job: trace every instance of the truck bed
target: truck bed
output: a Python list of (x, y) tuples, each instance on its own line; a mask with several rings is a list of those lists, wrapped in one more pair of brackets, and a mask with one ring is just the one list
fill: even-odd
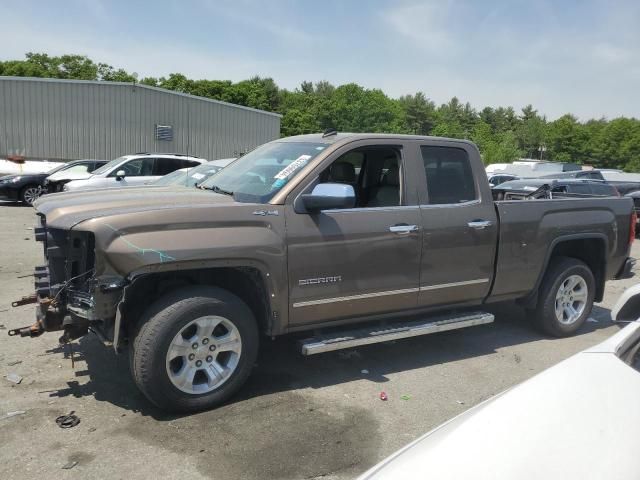
[(529, 201), (496, 201), (495, 206), (499, 223), (499, 234), (494, 283), (489, 300), (496, 301), (522, 297), (530, 292), (539, 282), (555, 245), (562, 241), (580, 237), (603, 243), (605, 255), (602, 274), (607, 278), (613, 278), (624, 264), (629, 252), (630, 220), (633, 204), (630, 198), (596, 198), (568, 199), (564, 198)]

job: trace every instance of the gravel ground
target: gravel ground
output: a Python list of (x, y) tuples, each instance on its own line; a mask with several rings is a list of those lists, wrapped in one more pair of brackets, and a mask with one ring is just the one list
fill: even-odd
[[(353, 478), (403, 445), (473, 405), (612, 335), (619, 327), (611, 323), (609, 310), (624, 289), (636, 282), (632, 279), (608, 282), (604, 302), (595, 307), (591, 319), (575, 338), (549, 340), (531, 329), (518, 308), (508, 305), (494, 307), (495, 324), (304, 358), (297, 353), (295, 339), (264, 340), (258, 363), (247, 385), (233, 401), (213, 411), (184, 416), (169, 416), (152, 407), (135, 387), (129, 376), (127, 355), (116, 355), (89, 335), (74, 344), (75, 369), (66, 350), (58, 347), (58, 333), (49, 333), (35, 339), (11, 338), (0, 332), (0, 478), (113, 478), (142, 479), (152, 478), (333, 479)], [(33, 305), (11, 309), (10, 302), (33, 291), (32, 269), (41, 259), (41, 246), (33, 240), (33, 209), (2, 202), (0, 212), (0, 326), (3, 330), (33, 323)], [(82, 421), (72, 429), (59, 429), (54, 418), (74, 410)], [(5, 377), (12, 372), (24, 377), (19, 385), (9, 382)], [(379, 399), (381, 390), (389, 396), (385, 403)], [(24, 413), (7, 418), (6, 413), (17, 411)], [(634, 246), (634, 257), (640, 253), (640, 247)]]

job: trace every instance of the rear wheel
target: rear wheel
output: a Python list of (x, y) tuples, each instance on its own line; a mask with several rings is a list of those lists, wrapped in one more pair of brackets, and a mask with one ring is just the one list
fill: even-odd
[(39, 186), (35, 185), (28, 185), (23, 187), (20, 193), (20, 199), (24, 204), (28, 205), (32, 205), (35, 200), (40, 196), (41, 190)]
[(257, 356), (259, 339), (257, 325), (250, 308), (236, 296), (219, 288), (207, 287), (188, 287), (153, 304), (143, 316), (140, 327), (131, 344), (131, 371), (137, 386), (156, 405), (164, 409), (176, 411), (195, 411), (215, 407), (235, 393), (247, 379)]
[(555, 257), (551, 263), (541, 285), (537, 307), (529, 313), (533, 321), (543, 332), (553, 336), (560, 337), (569, 336), (576, 332), (585, 322), (592, 309), (595, 290), (595, 279), (589, 267), (583, 262), (575, 258), (563, 257)]

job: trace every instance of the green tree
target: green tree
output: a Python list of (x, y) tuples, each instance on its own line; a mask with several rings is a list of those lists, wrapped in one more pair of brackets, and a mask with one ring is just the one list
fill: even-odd
[(584, 127), (578, 122), (576, 116), (567, 114), (554, 121), (549, 123), (547, 127), (546, 138), (547, 154), (548, 158), (556, 161), (582, 163), (584, 159), (588, 140)]
[[(521, 156), (538, 157), (540, 146), (546, 145), (545, 159), (592, 164), (599, 167), (623, 168), (629, 171), (640, 171), (640, 120), (634, 118), (594, 119), (581, 122), (569, 113), (549, 123), (532, 105), (526, 105), (518, 116), (512, 107), (487, 106), (479, 110), (455, 97), (438, 107), (422, 92), (405, 95), (397, 99), (390, 98), (379, 89), (367, 89), (352, 83), (337, 87), (326, 81), (313, 82), (305, 81), (295, 90), (280, 89), (272, 78), (254, 77), (237, 82), (221, 79), (192, 79), (176, 71), (167, 77), (144, 77), (138, 83), (279, 113), (283, 115), (281, 123), (281, 135), (289, 135), (316, 132), (332, 127), (342, 131), (409, 133), (471, 139), (477, 143), (485, 163), (508, 162)], [(14, 76), (128, 82), (137, 82), (137, 74), (103, 63), (97, 63), (85, 56), (72, 54), (58, 56), (29, 52), (24, 59), (0, 61), (0, 76)]]
[(426, 97), (424, 93), (419, 92), (414, 95), (408, 95), (402, 96), (397, 100), (404, 113), (405, 121), (405, 128), (407, 132), (419, 135), (429, 135), (431, 132), (436, 122), (436, 109), (435, 104)]

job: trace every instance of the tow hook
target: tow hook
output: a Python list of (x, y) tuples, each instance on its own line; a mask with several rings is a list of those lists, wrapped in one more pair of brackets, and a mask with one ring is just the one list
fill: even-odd
[(33, 303), (37, 303), (37, 298), (36, 294), (32, 294), (32, 295), (22, 297), (22, 298), (16, 301), (12, 302), (12, 307), (16, 307)]
[(32, 337), (36, 337), (42, 334), (43, 330), (38, 322), (37, 322), (32, 325), (8, 330), (8, 335), (11, 336)]

